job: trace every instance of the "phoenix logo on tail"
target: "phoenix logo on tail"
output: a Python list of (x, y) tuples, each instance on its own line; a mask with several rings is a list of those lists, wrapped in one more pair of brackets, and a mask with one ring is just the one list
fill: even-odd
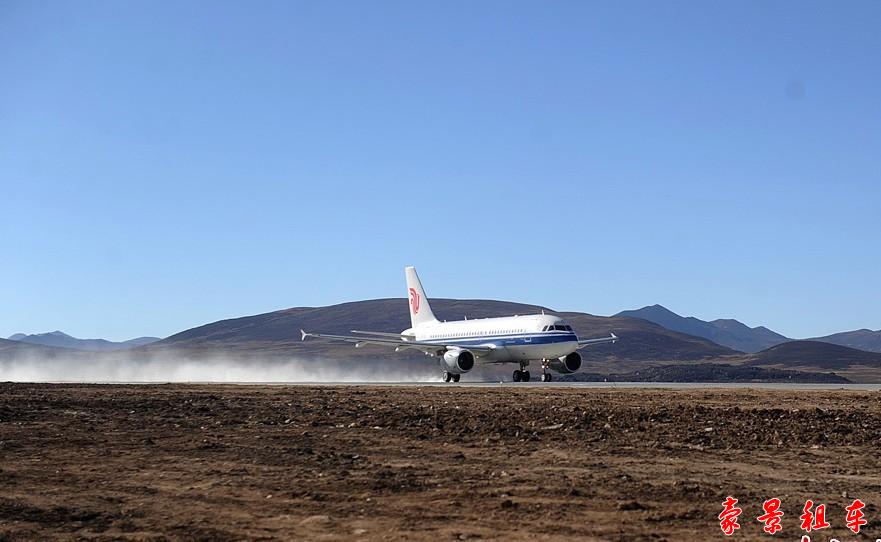
[(414, 314), (418, 314), (420, 305), (420, 296), (414, 288), (409, 288), (410, 300), (411, 307)]

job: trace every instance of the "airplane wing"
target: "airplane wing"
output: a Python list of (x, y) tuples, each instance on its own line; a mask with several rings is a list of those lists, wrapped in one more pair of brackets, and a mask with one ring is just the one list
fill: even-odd
[(475, 346), (470, 345), (466, 346), (411, 340), (403, 340), (399, 334), (387, 334), (397, 338), (381, 336), (355, 336), (309, 333), (301, 329), (301, 340), (311, 337), (355, 343), (355, 348), (370, 344), (386, 346), (394, 346), (396, 351), (411, 349), (419, 350), (428, 355), (441, 354), (448, 350), (467, 350), (471, 352), (477, 357), (488, 355), (495, 350), (495, 346), (491, 345)]
[(610, 333), (610, 337), (606, 337), (594, 339), (578, 340), (578, 349), (594, 344), (613, 343), (619, 339), (614, 333)]

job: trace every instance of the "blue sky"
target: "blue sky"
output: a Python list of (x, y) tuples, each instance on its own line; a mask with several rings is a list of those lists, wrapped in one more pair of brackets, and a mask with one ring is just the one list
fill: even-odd
[(508, 299), (603, 315), (655, 303), (701, 318), (733, 317), (798, 338), (881, 324), (881, 2), (829, 2), (14, 2), (0, 0), (0, 203), (0, 335), (61, 329), (78, 336), (122, 339), (140, 335), (165, 335), (214, 320), (290, 307), (403, 295), (403, 266), (417, 265), (430, 296)]

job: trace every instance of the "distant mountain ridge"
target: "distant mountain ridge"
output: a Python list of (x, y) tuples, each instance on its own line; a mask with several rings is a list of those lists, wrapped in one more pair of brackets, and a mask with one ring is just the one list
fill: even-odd
[(31, 361), (39, 359), (54, 359), (62, 357), (79, 360), (86, 356), (91, 356), (96, 354), (59, 347), (27, 343), (22, 341), (10, 340), (0, 338), (0, 363), (20, 360)]
[(808, 340), (824, 342), (876, 353), (881, 353), (881, 330), (873, 331), (869, 329), (861, 329), (857, 330), (837, 333), (821, 337), (812, 338)]
[[(176, 362), (194, 360), (243, 363), (288, 362), (293, 361), (312, 363), (316, 371), (372, 368), (405, 374), (438, 368), (435, 359), (413, 352), (394, 353), (393, 349), (371, 346), (356, 349), (350, 344), (311, 339), (301, 342), (298, 329), (344, 335), (355, 329), (397, 332), (409, 327), (407, 298), (392, 298), (352, 302), (322, 307), (299, 307), (219, 321), (195, 327), (157, 341), (147, 337), (148, 345), (136, 346), (138, 340), (116, 343), (100, 340), (81, 340), (59, 332), (31, 336), (13, 335), (14, 340), (0, 339), (0, 363), (27, 363), (34, 360), (53, 359), (79, 363), (145, 363), (155, 359)], [(753, 354), (720, 345), (711, 339), (674, 330), (646, 319), (628, 316), (641, 311), (627, 311), (611, 318), (576, 312), (558, 312), (545, 307), (504, 301), (431, 299), (434, 312), (442, 321), (531, 314), (542, 311), (564, 317), (582, 338), (599, 337), (614, 332), (622, 339), (614, 344), (595, 345), (581, 350), (584, 373), (627, 379), (641, 374), (639, 379), (689, 381), (775, 380), (841, 382), (840, 376), (862, 382), (881, 382), (881, 355), (824, 342), (790, 340)], [(695, 318), (683, 318), (657, 305), (641, 312), (670, 325), (689, 324), (690, 330), (715, 337), (743, 333), (779, 339), (780, 335), (763, 328), (750, 328), (734, 320), (703, 321)], [(510, 366), (487, 365), (477, 368), (471, 378), (491, 380), (510, 377)], [(778, 372), (794, 370), (811, 373), (836, 372), (821, 376)], [(83, 350), (83, 342), (102, 345), (104, 349)], [(134, 345), (119, 349), (112, 345)]]
[[(718, 319), (711, 321), (706, 321), (693, 317), (684, 317), (660, 305), (656, 304), (639, 309), (622, 311), (615, 315), (643, 319), (657, 324), (671, 330), (701, 337), (730, 348), (750, 353), (755, 353), (791, 341), (801, 340), (787, 337), (762, 326), (750, 327), (734, 319)], [(863, 329), (832, 334), (821, 337), (806, 338), (802, 340), (835, 344), (869, 352), (881, 353), (881, 330)]]
[(792, 340), (763, 326), (751, 328), (734, 319), (719, 319), (711, 321), (704, 321), (694, 317), (683, 317), (660, 305), (656, 304), (639, 309), (620, 312), (614, 316), (623, 316), (648, 320), (671, 330), (705, 338), (721, 345), (737, 350), (750, 353), (754, 353), (790, 340)]
[(156, 337), (140, 337), (126, 341), (118, 342), (109, 341), (104, 339), (80, 339), (57, 330), (52, 332), (30, 335), (19, 333), (9, 336), (9, 340), (38, 345), (58, 347), (86, 351), (105, 351), (129, 349), (147, 345), (160, 340)]

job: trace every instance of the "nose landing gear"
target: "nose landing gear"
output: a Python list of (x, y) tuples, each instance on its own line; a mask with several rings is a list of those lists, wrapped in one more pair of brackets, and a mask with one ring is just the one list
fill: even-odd
[(543, 372), (541, 378), (541, 382), (552, 382), (552, 374), (548, 371), (549, 367), (549, 360), (543, 359), (542, 362), (542, 370)]

